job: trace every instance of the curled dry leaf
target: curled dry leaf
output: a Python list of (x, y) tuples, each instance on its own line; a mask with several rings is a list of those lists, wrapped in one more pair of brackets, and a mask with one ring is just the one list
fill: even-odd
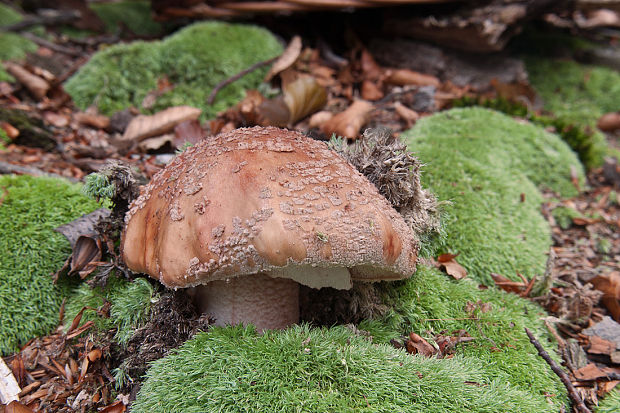
[(370, 80), (363, 80), (361, 88), (361, 95), (364, 100), (374, 101), (383, 98), (384, 94), (379, 86), (375, 83)]
[(4, 122), (0, 122), (0, 127), (6, 134), (8, 138), (12, 140), (18, 137), (20, 133), (20, 131), (9, 123), (2, 121)]
[(110, 124), (110, 118), (104, 115), (82, 112), (74, 114), (74, 118), (79, 124), (92, 127), (98, 129), (106, 129)]
[(167, 133), (169, 134), (164, 134), (159, 136), (148, 138), (143, 140), (138, 144), (138, 148), (143, 152), (147, 152), (151, 150), (154, 151), (159, 149), (163, 147), (167, 144), (172, 144), (175, 138), (175, 134), (171, 133)]
[(435, 76), (424, 74), (407, 69), (391, 69), (386, 71), (384, 82), (390, 84), (400, 86), (410, 85), (419, 86), (429, 86), (440, 87), (440, 80)]
[(380, 80), (383, 76), (383, 71), (379, 65), (376, 62), (372, 55), (365, 49), (361, 51), (360, 62), (361, 69), (363, 73), (364, 78), (370, 80), (375, 81)]
[(5, 62), (4, 66), (9, 73), (21, 84), (28, 89), (28, 90), (33, 96), (39, 100), (46, 96), (47, 93), (50, 89), (50, 84), (44, 79), (30, 72), (21, 66), (11, 62)]
[(311, 114), (323, 108), (327, 101), (327, 91), (321, 86), (320, 86), (314, 77), (304, 76), (288, 84), (283, 88), (284, 94), (284, 101), (290, 112), (288, 122), (291, 125)]
[(172, 131), (177, 124), (185, 121), (198, 119), (201, 113), (200, 109), (195, 108), (188, 106), (179, 106), (169, 108), (152, 115), (140, 115), (132, 119), (126, 129), (121, 139), (123, 141), (140, 141), (150, 137), (158, 136)]
[(616, 271), (612, 271), (612, 272), (602, 275), (597, 276), (590, 280), (590, 281), (596, 289), (603, 292), (603, 297), (601, 298), (601, 302), (611, 314), (615, 321), (620, 322), (620, 272)]
[(274, 63), (265, 77), (264, 81), (269, 81), (276, 75), (292, 66), (298, 58), (301, 52), (302, 48), (302, 42), (300, 36), (296, 35), (291, 40), (287, 47), (277, 60)]
[(33, 410), (18, 401), (14, 400), (9, 403), (5, 408), (4, 406), (4, 413), (33, 413)]
[(455, 279), (459, 280), (467, 276), (467, 270), (458, 263), (454, 258), (460, 254), (457, 253), (456, 255), (452, 254), (441, 254), (437, 259), (437, 268), (438, 268), (444, 271)]
[(608, 132), (614, 131), (620, 128), (620, 112), (612, 112), (604, 114), (600, 117), (597, 123), (597, 127), (603, 131)]
[(367, 101), (361, 100), (357, 100), (348, 108), (344, 111), (335, 115), (321, 126), (321, 130), (326, 134), (334, 134), (352, 139), (356, 139), (359, 135), (361, 129), (369, 120), (371, 111), (373, 110), (373, 105)]
[(431, 357), (437, 353), (437, 350), (423, 338), (415, 333), (411, 332), (409, 335), (409, 338), (405, 344), (408, 353), (413, 354), (418, 354), (422, 355), (426, 357)]

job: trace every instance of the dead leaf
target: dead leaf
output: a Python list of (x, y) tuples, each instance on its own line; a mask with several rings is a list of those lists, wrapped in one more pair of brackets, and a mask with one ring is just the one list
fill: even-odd
[(97, 234), (95, 227), (103, 220), (109, 217), (111, 212), (108, 208), (101, 208), (92, 212), (54, 229), (55, 231), (64, 235), (68, 240), (73, 249), (80, 236), (93, 236)]
[(189, 120), (180, 123), (174, 127), (174, 136), (173, 145), (176, 148), (180, 148), (187, 143), (194, 145), (206, 137), (207, 133), (201, 126), (199, 120)]
[(102, 248), (100, 239), (87, 236), (80, 236), (77, 241), (73, 249), (69, 274), (78, 273), (83, 280), (97, 268), (102, 256)]
[(324, 107), (327, 101), (327, 93), (324, 87), (320, 86), (314, 77), (305, 76), (287, 84), (283, 89), (283, 100), (289, 110), (289, 115), (288, 124), (291, 125), (311, 114), (316, 112)]
[(611, 354), (615, 352), (616, 348), (616, 344), (614, 342), (607, 340), (595, 335), (589, 337), (589, 347), (587, 350), (588, 353), (595, 354), (599, 354), (611, 356)]
[(608, 310), (616, 322), (620, 322), (620, 272), (616, 271), (612, 271), (612, 272), (594, 277), (590, 281), (594, 287), (596, 289), (603, 292), (603, 297), (601, 298), (601, 302)]
[(418, 113), (397, 101), (394, 104), (394, 108), (396, 112), (405, 122), (408, 129), (415, 124), (420, 117)]
[(533, 105), (536, 102), (537, 94), (533, 87), (528, 82), (521, 82), (505, 83), (500, 81), (496, 78), (492, 78), (490, 82), (491, 85), (495, 90), (498, 96), (504, 99), (514, 102), (519, 102), (524, 103), (529, 106)]
[(437, 350), (431, 345), (423, 338), (415, 333), (411, 332), (407, 341), (405, 345), (408, 353), (413, 354), (419, 354), (427, 357), (431, 357), (437, 353)]
[(460, 255), (460, 251), (459, 253), (455, 254), (446, 253), (442, 254), (437, 257), (437, 262), (442, 263), (448, 262), (453, 260)]
[(69, 117), (63, 114), (56, 113), (56, 112), (47, 111), (43, 113), (43, 118), (45, 121), (53, 126), (60, 128), (65, 127), (69, 125)]
[(5, 408), (4, 406), (4, 413), (33, 413), (33, 410), (19, 402), (14, 400), (15, 401), (10, 402)]
[(328, 135), (334, 134), (352, 139), (356, 139), (359, 135), (361, 128), (370, 120), (370, 114), (374, 107), (371, 103), (363, 100), (356, 100), (351, 106), (344, 111), (335, 115), (321, 126), (321, 130)]
[(297, 35), (292, 38), (287, 47), (284, 51), (271, 67), (264, 80), (269, 81), (276, 75), (292, 66), (298, 58), (301, 52), (302, 48), (302, 41), (300, 36)]
[(21, 66), (12, 62), (4, 62), (4, 67), (10, 74), (14, 76), (16, 80), (29, 90), (34, 97), (40, 100), (44, 98), (50, 89), (50, 84), (44, 79), (30, 72)]
[(603, 131), (608, 132), (614, 131), (620, 128), (620, 112), (612, 112), (604, 114), (600, 117), (597, 123), (597, 127)]
[(384, 97), (384, 94), (380, 87), (377, 84), (370, 80), (367, 79), (362, 82), (361, 89), (361, 97), (365, 100), (371, 101), (375, 101), (380, 99)]
[(9, 139), (13, 140), (19, 136), (20, 132), (20, 131), (9, 123), (7, 122), (2, 121), (1, 123), (0, 121), (0, 127), (6, 134)]
[(311, 116), (308, 123), (309, 128), (318, 128), (320, 127), (335, 115), (332, 112), (328, 111), (320, 111)]
[(591, 381), (606, 377), (607, 377), (607, 373), (599, 368), (593, 363), (589, 363), (589, 364), (573, 372), (574, 377), (578, 380), (587, 381)]
[(74, 118), (79, 124), (93, 127), (97, 129), (106, 129), (110, 124), (110, 118), (103, 115), (84, 112), (79, 112), (74, 115)]
[(122, 413), (126, 411), (126, 407), (123, 401), (119, 400), (109, 405), (98, 411), (98, 413)]
[(437, 77), (430, 75), (424, 74), (407, 69), (390, 69), (386, 71), (384, 83), (400, 86), (412, 85), (417, 86), (433, 86), (437, 88), (439, 87), (441, 83)]
[(377, 64), (373, 56), (364, 48), (361, 53), (360, 60), (360, 64), (363, 75), (365, 79), (369, 80), (374, 82), (380, 80), (383, 76), (383, 71), (381, 67)]
[(143, 152), (154, 151), (159, 149), (163, 147), (167, 144), (173, 145), (172, 144), (175, 138), (175, 134), (169, 133), (158, 136), (147, 138), (143, 140), (138, 144), (138, 148)]
[(87, 356), (90, 362), (94, 362), (100, 359), (102, 355), (102, 351), (99, 349), (97, 348), (90, 351)]
[(290, 117), (290, 111), (284, 100), (283, 96), (280, 96), (273, 99), (266, 100), (260, 104), (257, 110), (260, 116), (264, 120), (262, 125), (266, 126), (268, 125), (275, 126), (286, 126)]
[(123, 141), (140, 141), (150, 137), (158, 136), (172, 131), (177, 124), (189, 120), (197, 120), (202, 110), (188, 106), (178, 106), (169, 108), (152, 115), (140, 115), (132, 119), (126, 129), (121, 139)]
[(507, 292), (516, 293), (518, 294), (524, 286), (524, 283), (520, 282), (514, 282), (504, 276), (500, 274), (494, 273), (490, 274), (494, 281), (496, 285), (501, 289)]
[(467, 276), (467, 270), (458, 263), (455, 259), (459, 254), (449, 254), (441, 254), (437, 259), (437, 268), (445, 271), (449, 275), (453, 277), (454, 279), (459, 280)]

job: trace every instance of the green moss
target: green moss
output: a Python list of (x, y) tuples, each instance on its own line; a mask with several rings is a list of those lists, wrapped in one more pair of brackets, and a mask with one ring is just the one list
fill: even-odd
[(94, 310), (85, 310), (81, 322), (93, 320), (99, 330), (117, 329), (115, 340), (122, 345), (126, 345), (134, 331), (145, 321), (149, 313), (151, 301), (157, 299), (153, 286), (144, 278), (137, 278), (132, 282), (116, 277), (111, 277), (105, 288), (92, 288), (85, 284), (80, 285), (69, 297), (66, 304), (66, 312), (65, 325), (69, 326), (74, 318), (83, 307), (87, 306), (96, 309), (100, 307), (107, 301), (111, 304), (109, 318), (99, 317)]
[(410, 150), (414, 151), (425, 165), (422, 175), (423, 184), (436, 194), (440, 201), (449, 201), (444, 206), (442, 235), (425, 248), (433, 254), (445, 252), (460, 252), (459, 261), (477, 281), (493, 286), (490, 272), (500, 273), (516, 280), (518, 272), (528, 277), (544, 273), (547, 252), (551, 244), (550, 229), (539, 210), (542, 197), (536, 186), (547, 187), (566, 196), (576, 194), (570, 180), (571, 166), (575, 169), (583, 183), (583, 170), (576, 157), (558, 137), (532, 125), (518, 122), (507, 116), (482, 108), (452, 109), (423, 119), (411, 130), (402, 135)]
[(22, 20), (22, 16), (19, 12), (12, 8), (7, 5), (0, 3), (0, 26), (5, 26), (13, 24), (18, 22)]
[[(487, 380), (508, 383), (521, 391), (530, 392), (530, 397), (544, 403), (546, 393), (556, 395), (552, 400), (556, 403), (563, 403), (565, 391), (555, 375), (537, 354), (524, 331), (525, 326), (533, 331), (547, 347), (551, 348), (550, 343), (545, 341), (549, 336), (539, 319), (545, 314), (541, 308), (513, 294), (508, 294), (493, 288), (481, 291), (476, 282), (468, 278), (457, 282), (434, 268), (420, 266), (413, 277), (397, 284), (384, 285), (385, 301), (394, 305), (389, 313), (377, 320), (367, 320), (361, 323), (360, 328), (369, 331), (377, 342), (385, 342), (411, 331), (430, 338), (444, 331), (450, 333), (464, 330), (476, 340), (456, 347), (457, 354), (476, 360), (485, 366), (484, 373)], [(549, 410), (559, 410), (555, 407), (549, 406)]]
[(167, 412), (171, 411), (198, 412), (210, 411), (231, 412), (247, 411), (314, 412), (379, 412), (412, 411), (447, 412), (456, 411), (491, 412), (551, 411), (550, 405), (544, 400), (531, 398), (527, 392), (522, 392), (499, 380), (490, 380), (484, 373), (486, 366), (470, 358), (458, 356), (443, 360), (413, 356), (385, 345), (374, 345), (343, 328), (315, 329), (302, 326), (282, 331), (268, 331), (259, 336), (252, 328), (235, 327), (213, 328), (207, 333), (201, 333), (167, 356), (153, 364), (132, 408), (134, 412)]
[(561, 228), (565, 230), (569, 228), (573, 225), (573, 218), (584, 217), (581, 213), (576, 210), (572, 208), (563, 206), (556, 207), (552, 211), (552, 215), (556, 222)]
[(53, 285), (50, 274), (58, 270), (71, 251), (69, 244), (65, 237), (53, 229), (97, 208), (97, 204), (83, 196), (78, 185), (73, 185), (58, 179), (0, 175), (0, 222), (2, 226), (0, 233), (0, 312), (2, 319), (0, 326), (0, 354), (7, 354), (14, 351), (28, 340), (36, 336), (48, 333), (58, 324), (59, 309), (62, 299), (72, 287), (64, 282), (57, 286)]
[[(29, 52), (33, 52), (37, 50), (37, 45), (33, 42), (15, 33), (0, 32), (0, 61), (23, 58)], [(0, 3), (0, 26), (8, 25), (16, 23), (22, 20), (21, 14), (6, 5)], [(0, 64), (0, 81), (14, 81), (14, 79)]]
[(617, 387), (614, 390), (605, 396), (605, 397), (599, 404), (598, 408), (594, 409), (596, 413), (614, 413), (620, 411), (620, 391)]
[(281, 44), (267, 31), (258, 27), (214, 22), (194, 24), (159, 42), (136, 42), (126, 45), (115, 45), (98, 53), (71, 78), (65, 83), (65, 88), (80, 109), (96, 104), (101, 112), (107, 114), (132, 106), (140, 108), (142, 101), (150, 91), (157, 90), (157, 80), (166, 77), (173, 83), (174, 89), (163, 94), (148, 112), (151, 113), (171, 106), (189, 105), (204, 109), (204, 116), (213, 117), (216, 113), (243, 98), (245, 89), (259, 86), (265, 70), (257, 70), (221, 90), (213, 106), (206, 106), (206, 98), (216, 84), (259, 61), (272, 57), (281, 52)]
[(114, 32), (118, 30), (120, 25), (126, 26), (130, 30), (137, 35), (146, 36), (154, 36), (162, 33), (162, 25), (152, 19), (151, 14), (150, 2), (143, 0), (130, 0), (126, 1), (95, 3), (91, 3), (89, 6), (98, 16), (104, 23), (108, 32)]

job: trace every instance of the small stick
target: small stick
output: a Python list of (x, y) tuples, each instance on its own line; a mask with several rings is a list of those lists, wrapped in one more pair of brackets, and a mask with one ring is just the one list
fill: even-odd
[(560, 379), (566, 388), (568, 392), (569, 397), (573, 402), (577, 411), (581, 413), (591, 413), (591, 410), (587, 408), (568, 376), (562, 369), (549, 355), (529, 330), (525, 327), (525, 331), (531, 342), (537, 350), (539, 355), (548, 363), (552, 370)]
[(234, 82), (244, 76), (261, 67), (265, 66), (274, 62), (280, 56), (277, 56), (270, 59), (259, 62), (242, 71), (227, 79), (217, 84), (213, 89), (208, 97), (207, 102), (210, 105), (212, 105), (218, 92), (223, 88), (228, 85)]
[(83, 56), (83, 53), (73, 49), (54, 43), (39, 37), (30, 32), (20, 32), (20, 35), (30, 40), (39, 45), (47, 48), (70, 56), (79, 57)]
[(4, 174), (8, 174), (29, 175), (37, 177), (42, 177), (40, 176), (49, 177), (60, 178), (74, 182), (77, 182), (78, 180), (72, 177), (68, 177), (52, 173), (49, 173), (33, 167), (27, 166), (16, 165), (1, 161), (0, 162), (0, 175)]

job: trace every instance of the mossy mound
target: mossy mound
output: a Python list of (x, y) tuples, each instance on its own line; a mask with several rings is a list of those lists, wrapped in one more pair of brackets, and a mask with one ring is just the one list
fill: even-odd
[[(33, 52), (37, 50), (37, 45), (33, 42), (15, 33), (4, 32), (0, 32), (0, 61), (23, 58), (29, 52)], [(16, 23), (22, 20), (21, 14), (8, 6), (0, 3), (0, 26), (4, 26)], [(13, 77), (8, 74), (4, 68), (0, 65), (0, 81), (14, 81)]]
[(150, 2), (145, 0), (127, 0), (125, 1), (94, 3), (90, 3), (89, 6), (105, 24), (106, 31), (111, 32), (117, 31), (122, 26), (126, 27), (132, 32), (137, 35), (144, 36), (154, 36), (160, 34), (163, 29), (161, 24), (153, 20), (151, 11)]
[(412, 331), (429, 339), (441, 333), (458, 336), (458, 331), (464, 331), (475, 340), (457, 346), (456, 354), (484, 365), (485, 380), (506, 383), (520, 391), (529, 393), (528, 398), (544, 405), (548, 394), (555, 395), (548, 400), (554, 403), (545, 409), (557, 411), (560, 404), (564, 403), (565, 389), (547, 365), (537, 354), (524, 331), (527, 326), (549, 350), (554, 347), (547, 342), (549, 335), (539, 319), (546, 314), (541, 308), (513, 294), (508, 294), (494, 288), (479, 290), (477, 282), (468, 278), (458, 281), (452, 280), (445, 274), (433, 268), (420, 266), (413, 277), (405, 281), (384, 285), (385, 301), (393, 306), (383, 318), (363, 321), (359, 327), (371, 333), (375, 342), (387, 343), (391, 340)]
[(242, 99), (246, 89), (258, 87), (266, 71), (258, 70), (227, 86), (219, 92), (213, 106), (207, 106), (206, 99), (215, 85), (255, 63), (275, 56), (282, 51), (282, 46), (271, 33), (259, 27), (218, 22), (205, 22), (188, 26), (162, 41), (150, 42), (134, 42), (129, 44), (112, 46), (98, 53), (71, 78), (65, 84), (65, 88), (80, 109), (84, 109), (93, 104), (103, 113), (108, 115), (131, 106), (141, 108), (143, 100), (149, 92), (157, 90), (158, 80), (167, 78), (175, 87), (158, 97), (155, 104), (145, 112), (151, 113), (171, 106), (188, 105), (204, 109), (203, 116), (212, 117), (218, 112)]
[(58, 270), (71, 251), (69, 243), (64, 236), (53, 229), (97, 208), (97, 204), (81, 194), (80, 185), (73, 185), (59, 179), (4, 175), (0, 177), (0, 221), (1, 225), (0, 238), (0, 312), (2, 319), (0, 326), (0, 354), (8, 354), (16, 350), (29, 339), (49, 332), (58, 324), (60, 303), (70, 290), (71, 286), (67, 283), (53, 284), (50, 274)]
[(447, 111), (423, 119), (411, 130), (403, 133), (402, 138), (425, 165), (422, 175), (423, 184), (436, 194), (439, 200), (449, 202), (444, 208), (442, 235), (425, 245), (425, 251), (432, 255), (445, 252), (460, 253), (458, 260), (469, 272), (472, 278), (487, 285), (494, 285), (490, 273), (498, 273), (518, 280), (517, 272), (529, 277), (544, 272), (547, 252), (551, 244), (550, 227), (539, 212), (542, 197), (537, 187), (550, 189), (564, 196), (576, 195), (576, 191), (571, 182), (571, 168), (577, 173), (580, 183), (584, 181), (583, 169), (576, 156), (560, 138), (528, 123), (522, 123), (497, 112), (480, 108), (466, 108)]
[(132, 408), (133, 413), (148, 412), (263, 411), (364, 412), (424, 411), (435, 412), (464, 411), (487, 412), (539, 412), (551, 410), (546, 401), (534, 398), (499, 380), (489, 380), (483, 364), (472, 359), (458, 356), (443, 360), (410, 355), (386, 345), (374, 345), (343, 328), (311, 329), (306, 326), (298, 326), (282, 331), (269, 331), (262, 335), (257, 334), (253, 328), (233, 327), (211, 329), (208, 333), (200, 333), (181, 347), (153, 364)]
[(616, 413), (620, 411), (620, 390), (617, 388), (611, 392), (607, 395), (605, 397), (599, 404), (598, 408), (594, 409), (596, 413)]
[(99, 317), (94, 310), (85, 310), (81, 320), (82, 325), (85, 321), (93, 320), (97, 328), (103, 332), (116, 327), (115, 341), (122, 346), (126, 345), (134, 331), (147, 319), (152, 301), (157, 299), (153, 286), (144, 278), (137, 278), (131, 282), (114, 276), (109, 278), (105, 288), (92, 288), (86, 284), (82, 284), (67, 298), (66, 309), (65, 325), (69, 326), (73, 319), (85, 305), (95, 309), (99, 308), (104, 304), (104, 300), (111, 304), (109, 318)]

